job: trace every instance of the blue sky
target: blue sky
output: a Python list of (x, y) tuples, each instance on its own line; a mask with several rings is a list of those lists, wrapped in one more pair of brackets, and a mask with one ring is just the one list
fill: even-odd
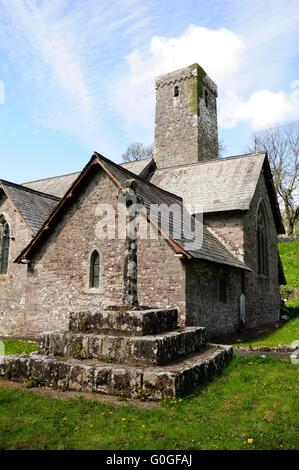
[(121, 155), (132, 141), (152, 142), (154, 121), (154, 77), (194, 62), (199, 62), (218, 85), (219, 134), (226, 147), (226, 156), (246, 152), (252, 132), (286, 120), (299, 118), (299, 0), (251, 0), (141, 0), (0, 0), (0, 178), (21, 182), (80, 170), (95, 150), (116, 161), (121, 161)]

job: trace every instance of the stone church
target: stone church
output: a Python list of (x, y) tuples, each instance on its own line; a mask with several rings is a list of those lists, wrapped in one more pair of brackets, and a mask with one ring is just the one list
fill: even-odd
[[(179, 311), (179, 323), (205, 327), (209, 338), (278, 321), (280, 313), (280, 284), (286, 283), (277, 248), (277, 235), (284, 233), (284, 229), (267, 156), (261, 153), (218, 158), (217, 106), (217, 87), (200, 66), (193, 65), (159, 77), (155, 82), (156, 96), (154, 159), (117, 164), (95, 152), (81, 172), (20, 184), (0, 180), (0, 336), (36, 337), (39, 332), (66, 329), (71, 312), (90, 311), (123, 304), (124, 270), (126, 263), (126, 241), (117, 237), (110, 239), (100, 239), (95, 235), (98, 218), (96, 209), (99, 204), (111, 204), (117, 212), (117, 196), (127, 180), (135, 180), (137, 195), (146, 207), (152, 204), (175, 204), (200, 208), (203, 217), (202, 243), (197, 246), (190, 245), (183, 237), (173, 237), (163, 231), (159, 222), (156, 228), (161, 235), (155, 239), (137, 239), (138, 265), (138, 300), (140, 306), (168, 308), (177, 307)], [(153, 224), (151, 218), (147, 217), (147, 225)]]

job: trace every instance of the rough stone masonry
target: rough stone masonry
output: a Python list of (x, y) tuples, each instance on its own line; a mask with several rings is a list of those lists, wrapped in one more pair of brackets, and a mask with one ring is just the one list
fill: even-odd
[(205, 328), (193, 327), (176, 330), (178, 309), (159, 310), (107, 311), (71, 313), (68, 332), (49, 332), (42, 335), (39, 353), (16, 356), (0, 356), (0, 376), (15, 381), (26, 381), (33, 385), (43, 385), (59, 389), (108, 394), (125, 397), (155, 400), (183, 395), (210, 379), (217, 372), (223, 369), (231, 357), (232, 347), (206, 344)]

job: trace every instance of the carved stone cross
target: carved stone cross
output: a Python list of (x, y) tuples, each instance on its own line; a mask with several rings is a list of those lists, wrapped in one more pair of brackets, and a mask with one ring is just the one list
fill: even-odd
[(137, 208), (137, 204), (141, 202), (136, 193), (137, 182), (133, 179), (130, 179), (125, 182), (125, 187), (120, 192), (121, 196), (125, 198), (126, 212), (126, 261), (124, 271), (124, 285), (123, 300), (124, 304), (132, 308), (138, 307), (137, 280), (137, 219), (138, 213)]

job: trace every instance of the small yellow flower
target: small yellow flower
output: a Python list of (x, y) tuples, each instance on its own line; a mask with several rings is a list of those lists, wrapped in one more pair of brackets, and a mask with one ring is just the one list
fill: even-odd
[(248, 444), (252, 444), (253, 442), (253, 438), (248, 438), (247, 441)]
[(147, 426), (144, 424), (143, 423), (142, 428), (145, 428)]
[(125, 421), (126, 419), (127, 418), (122, 418), (122, 421)]

